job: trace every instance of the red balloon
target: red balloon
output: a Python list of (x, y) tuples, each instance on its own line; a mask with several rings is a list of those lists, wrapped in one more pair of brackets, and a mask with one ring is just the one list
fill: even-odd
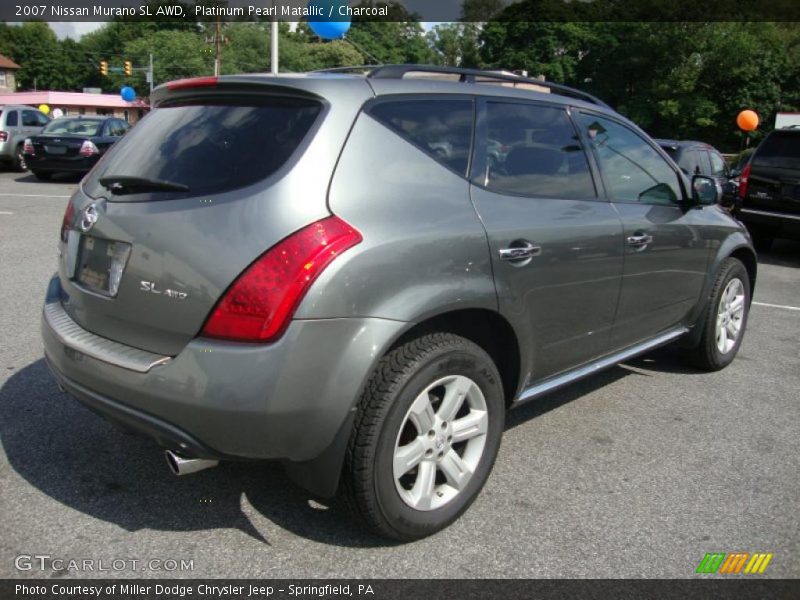
[(756, 130), (759, 124), (759, 117), (753, 110), (743, 110), (738, 115), (736, 121), (739, 128), (744, 131), (749, 132)]

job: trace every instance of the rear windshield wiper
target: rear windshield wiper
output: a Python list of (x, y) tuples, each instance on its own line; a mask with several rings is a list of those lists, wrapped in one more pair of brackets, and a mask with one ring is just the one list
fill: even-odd
[(135, 193), (138, 191), (189, 191), (189, 186), (174, 182), (133, 176), (111, 175), (99, 178), (99, 183), (104, 187), (113, 193), (117, 195)]

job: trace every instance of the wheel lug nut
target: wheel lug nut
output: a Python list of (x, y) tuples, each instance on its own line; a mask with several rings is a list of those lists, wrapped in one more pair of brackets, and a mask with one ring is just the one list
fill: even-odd
[(433, 453), (432, 449), (428, 449), (427, 451), (426, 449), (425, 456), (427, 457), (431, 457)]
[(447, 422), (443, 422), (441, 425), (441, 427), (443, 430), (447, 429)]
[(433, 438), (435, 436), (435, 432), (434, 430), (430, 430), (428, 433), (428, 437)]

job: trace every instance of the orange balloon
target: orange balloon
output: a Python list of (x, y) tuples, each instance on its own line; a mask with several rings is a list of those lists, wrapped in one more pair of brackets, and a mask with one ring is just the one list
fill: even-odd
[(756, 130), (759, 124), (759, 118), (756, 112), (749, 110), (743, 110), (738, 115), (736, 121), (739, 128), (744, 131), (749, 132)]

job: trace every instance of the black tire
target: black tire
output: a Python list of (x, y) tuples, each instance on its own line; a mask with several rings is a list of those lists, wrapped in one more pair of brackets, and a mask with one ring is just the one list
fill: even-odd
[(47, 171), (39, 171), (33, 170), (32, 173), (36, 178), (43, 181), (47, 181), (51, 179), (52, 175), (52, 173)]
[(23, 148), (23, 144), (18, 144), (15, 150), (12, 162), (12, 167), (15, 171), (19, 172), (23, 172), (27, 171), (27, 165), (24, 157)]
[[(710, 296), (704, 311), (703, 331), (698, 346), (691, 351), (688, 357), (693, 365), (704, 370), (713, 371), (721, 370), (730, 364), (738, 352), (745, 334), (749, 312), (751, 297), (749, 275), (743, 263), (737, 259), (730, 257), (723, 262), (719, 271)], [(731, 281), (737, 277), (743, 285), (744, 299), (743, 313), (739, 332), (734, 344), (729, 350), (723, 353), (717, 345), (717, 319), (723, 294)]]
[[(453, 334), (435, 333), (412, 340), (394, 349), (381, 360), (362, 394), (355, 423), (346, 454), (341, 490), (350, 508), (377, 534), (394, 540), (409, 541), (426, 537), (448, 526), (466, 510), (481, 490), (493, 466), (504, 428), (505, 406), (502, 384), (497, 368), (487, 353), (474, 343)], [(396, 486), (393, 468), (395, 446), (408, 423), (406, 417), (416, 398), (432, 384), (451, 375), (466, 377), (476, 384), (485, 400), (488, 421), (482, 454), (464, 487), (442, 506), (431, 510), (417, 510), (404, 501)]]

